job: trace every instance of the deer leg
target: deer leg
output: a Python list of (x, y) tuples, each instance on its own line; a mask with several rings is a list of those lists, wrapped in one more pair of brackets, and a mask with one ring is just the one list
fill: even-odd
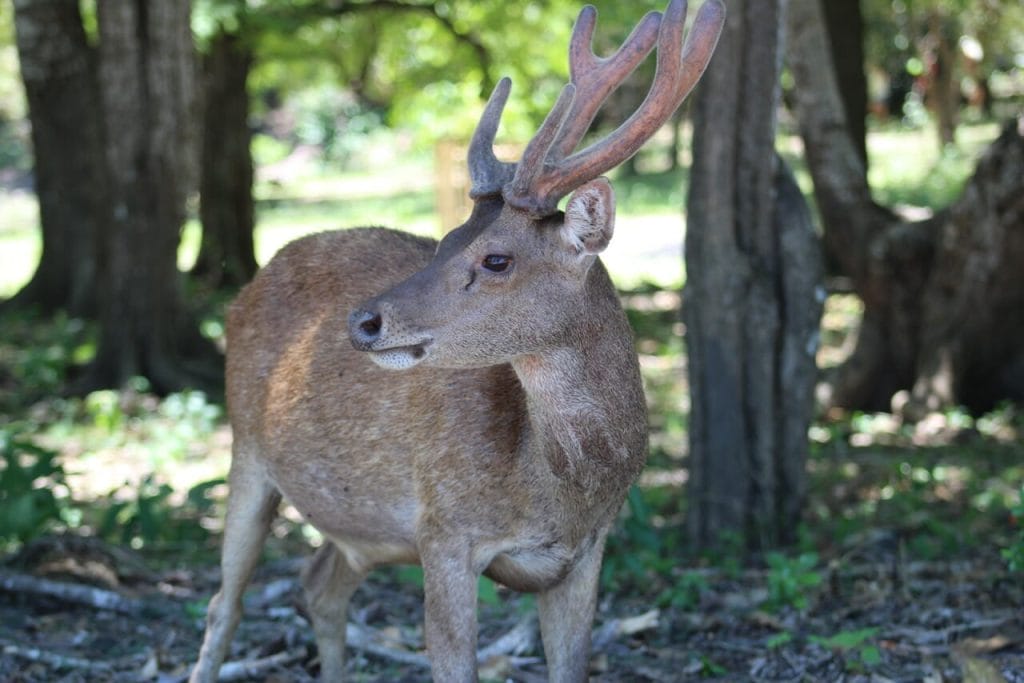
[(322, 681), (341, 681), (344, 677), (344, 665), (347, 613), (350, 598), (365, 577), (365, 573), (355, 570), (334, 544), (328, 541), (312, 557), (302, 575), (302, 583), (305, 593), (307, 607), (318, 647)]
[(449, 683), (474, 683), (478, 680), (476, 664), (477, 630), (477, 585), (478, 573), (473, 570), (469, 547), (460, 548), (444, 547), (420, 551), (424, 574), (425, 620), (425, 638), (433, 680)]
[(240, 457), (237, 448), (229, 476), (230, 489), (221, 556), (222, 584), (220, 590), (211, 600), (208, 607), (206, 631), (198, 660), (189, 679), (193, 683), (215, 682), (221, 665), (226, 657), (232, 636), (241, 616), (243, 591), (258, 560), (281, 496), (261, 473), (249, 465), (250, 460)]
[(570, 573), (557, 585), (539, 594), (538, 599), (539, 620), (544, 650), (548, 668), (548, 680), (553, 683), (580, 683), (588, 680), (592, 625), (596, 608), (597, 593), (604, 543), (604, 534), (582, 555)]

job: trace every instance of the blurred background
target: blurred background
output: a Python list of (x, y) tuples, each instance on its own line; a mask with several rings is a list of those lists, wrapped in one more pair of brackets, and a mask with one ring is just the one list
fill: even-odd
[[(890, 676), (879, 680), (970, 680), (973, 665), (1001, 680), (1024, 680), (1024, 623), (1005, 609), (1022, 604), (1024, 415), (1024, 5), (998, 0), (734, 0), (718, 52), (696, 93), (637, 155), (612, 173), (618, 205), (616, 236), (604, 257), (635, 329), (651, 415), (650, 465), (627, 502), (605, 561), (603, 618), (655, 610), (655, 620), (601, 651), (604, 680), (629, 680), (644, 665), (651, 681), (701, 678), (782, 680), (800, 667), (815, 681), (839, 674)], [(568, 80), (567, 47), (578, 2), (506, 0), (160, 0), (0, 0), (0, 548), (8, 571), (121, 590), (134, 581), (179, 602), (170, 627), (181, 639), (161, 650), (136, 642), (104, 671), (181, 671), (213, 583), (231, 439), (223, 405), (224, 308), (242, 285), (288, 241), (321, 230), (380, 224), (438, 238), (468, 216), (465, 147), (494, 83), (509, 75), (514, 85), (498, 137), (498, 156), (515, 160)], [(0, 611), (23, 615), (0, 629), (0, 679), (33, 661), (19, 646), (35, 627), (34, 646), (55, 655), (21, 680), (45, 680), (56, 671), (101, 675), (75, 661), (103, 650), (88, 627), (78, 642), (38, 616), (58, 608), (30, 591), (13, 597), (0, 590)], [(420, 634), (407, 624), (422, 578), (398, 569), (372, 585), (360, 609), (403, 605), (388, 621), (413, 650)], [(609, 55), (656, 2), (600, 0), (594, 51)], [(650, 57), (605, 103), (586, 142), (607, 134), (638, 107), (655, 73)], [(321, 540), (286, 507), (267, 556), (282, 562)], [(111, 557), (114, 548), (137, 553), (150, 568), (143, 578), (87, 570), (83, 556)], [(497, 633), (503, 608), (526, 600), (482, 580), (485, 615)], [(355, 660), (385, 681), (420, 670), (378, 654)], [(261, 603), (262, 627), (240, 637), (253, 646), (284, 619)], [(1001, 645), (954, 651), (949, 642), (998, 637)], [(531, 679), (510, 656), (495, 678)]]

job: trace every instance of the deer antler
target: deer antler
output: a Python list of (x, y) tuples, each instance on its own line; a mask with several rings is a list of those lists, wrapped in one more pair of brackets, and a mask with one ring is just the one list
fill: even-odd
[[(539, 217), (554, 213), (561, 197), (628, 159), (667, 121), (693, 87), (707, 66), (724, 22), (725, 10), (719, 0), (706, 0), (699, 12), (684, 46), (682, 36), (686, 13), (686, 0), (671, 0), (663, 16), (655, 11), (645, 16), (615, 54), (601, 59), (591, 51), (591, 41), (596, 21), (596, 10), (589, 5), (580, 12), (570, 43), (570, 79), (517, 165), (500, 162), (493, 156), (493, 138), (511, 84), (504, 78), (495, 89), (472, 141), (469, 156), (474, 198), (501, 191), (507, 204)], [(572, 154), (605, 99), (649, 53), (657, 40), (657, 66), (654, 81), (642, 105), (608, 137)]]

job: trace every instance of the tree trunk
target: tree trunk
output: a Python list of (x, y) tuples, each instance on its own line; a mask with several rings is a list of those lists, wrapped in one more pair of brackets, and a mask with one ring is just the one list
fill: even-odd
[(851, 138), (856, 149), (867, 170), (866, 125), (868, 101), (866, 76), (864, 70), (864, 24), (859, 0), (820, 0), (830, 41), (832, 63), (835, 69), (845, 116)]
[(253, 163), (250, 150), (249, 103), (246, 83), (252, 60), (251, 52), (238, 36), (221, 32), (212, 41), (204, 70), (204, 108), (200, 187), (200, 215), (203, 231), (201, 247), (192, 274), (213, 288), (238, 288), (248, 282), (257, 270), (253, 241), (254, 213), (252, 192), (253, 176)]
[(811, 417), (821, 269), (817, 243), (802, 196), (774, 151), (775, 109), (778, 101), (779, 35), (782, 2), (731, 2), (725, 30), (694, 102), (694, 155), (687, 213), (686, 259), (687, 281), (683, 311), (686, 326), (692, 396), (688, 528), (692, 543), (698, 548), (713, 546), (727, 533), (738, 534), (750, 548), (764, 548), (792, 540), (803, 502), (807, 428)]
[(1024, 397), (1017, 375), (1024, 341), (1020, 321), (1020, 292), (1024, 290), (1024, 270), (1014, 266), (1024, 225), (1020, 200), (1024, 195), (1024, 172), (1019, 151), (1020, 128), (1011, 125), (989, 150), (960, 200), (952, 208), (924, 221), (906, 222), (872, 201), (859, 158), (846, 132), (835, 76), (831, 69), (821, 68), (829, 53), (817, 0), (789, 0), (789, 61), (796, 83), (793, 100), (823, 222), (825, 250), (851, 278), (865, 308), (854, 354), (832, 380), (829, 404), (852, 409), (889, 410), (895, 393), (914, 389), (904, 414), (913, 419), (926, 411), (962, 403), (975, 410), (983, 410), (1003, 398)]
[(214, 387), (216, 373), (210, 368), (190, 364), (197, 357), (208, 361), (211, 348), (202, 342), (195, 324), (182, 305), (177, 257), (179, 232), (185, 216), (185, 198), (195, 171), (191, 127), (195, 113), (194, 66), (188, 0), (112, 0), (98, 4), (100, 44), (100, 86), (107, 130), (107, 162), (111, 180), (112, 212), (106, 261), (102, 265), (99, 347), (87, 384), (115, 387), (136, 374), (148, 377), (157, 391), (169, 391), (189, 386)]
[(991, 410), (1001, 399), (1024, 399), (1024, 268), (1024, 140), (1024, 118), (1005, 127), (1001, 135), (985, 153), (961, 197), (936, 225), (934, 255), (920, 310), (922, 335), (910, 405), (918, 415), (961, 403), (977, 411)]
[(959, 80), (956, 71), (957, 42), (960, 32), (956, 20), (945, 14), (941, 9), (936, 9), (929, 15), (929, 32), (925, 40), (927, 46), (925, 51), (930, 61), (926, 100), (936, 115), (940, 149), (948, 145), (954, 144), (960, 104)]
[(17, 1), (14, 6), (19, 58), (29, 106), (35, 164), (36, 193), (39, 198), (43, 248), (40, 262), (31, 281), (8, 303), (14, 306), (36, 306), (48, 312), (62, 307), (74, 315), (90, 315), (96, 306), (94, 282), (97, 265), (100, 226), (104, 224), (106, 189), (102, 156), (103, 142), (93, 54), (87, 43), (77, 3), (58, 0)]

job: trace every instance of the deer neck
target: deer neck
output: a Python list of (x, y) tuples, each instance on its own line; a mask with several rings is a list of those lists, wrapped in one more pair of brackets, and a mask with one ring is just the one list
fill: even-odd
[(599, 500), (609, 488), (627, 488), (642, 467), (646, 452), (646, 410), (630, 333), (617, 303), (614, 324), (595, 324), (592, 320), (584, 321), (568, 335), (569, 341), (559, 347), (514, 359), (512, 365), (525, 391), (530, 429), (523, 445), (530, 457), (547, 464), (553, 474), (565, 484), (568, 491), (583, 495), (586, 499)]

